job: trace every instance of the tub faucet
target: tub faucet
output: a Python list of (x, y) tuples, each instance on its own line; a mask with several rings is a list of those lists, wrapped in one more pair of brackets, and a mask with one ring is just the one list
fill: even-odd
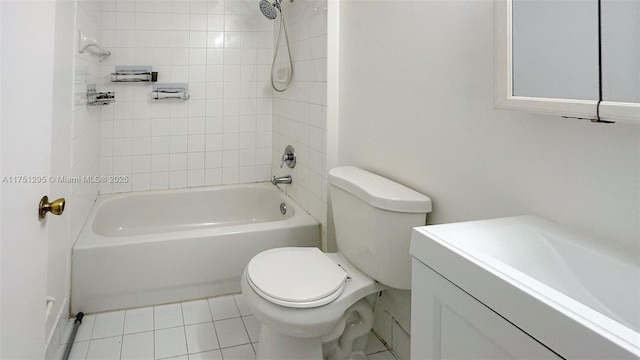
[(274, 176), (272, 180), (272, 184), (274, 185), (281, 184), (290, 184), (292, 183), (292, 179), (291, 175), (285, 175), (287, 176), (276, 177)]

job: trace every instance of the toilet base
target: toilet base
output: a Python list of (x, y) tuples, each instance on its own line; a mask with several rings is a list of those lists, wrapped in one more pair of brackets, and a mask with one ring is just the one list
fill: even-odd
[(262, 325), (260, 331), (258, 350), (256, 360), (263, 360), (322, 360), (322, 340), (320, 337), (314, 338), (297, 338), (281, 334), (270, 329), (268, 326)]
[(370, 305), (362, 298), (348, 309), (334, 332), (322, 338), (321, 337), (305, 338), (293, 337), (279, 333), (264, 324), (261, 326), (257, 356), (257, 360), (301, 360), (305, 359), (322, 360), (353, 360), (366, 359), (364, 352), (367, 336), (372, 327), (374, 315)]

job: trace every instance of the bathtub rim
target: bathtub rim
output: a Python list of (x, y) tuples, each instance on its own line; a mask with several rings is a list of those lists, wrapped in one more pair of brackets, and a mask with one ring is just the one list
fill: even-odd
[[(636, 331), (533, 278), (499, 261), (489, 261), (484, 257), (475, 255), (442, 238), (432, 226), (414, 227), (411, 248), (411, 253), (414, 258), (432, 269), (442, 276), (546, 346), (564, 357), (571, 358), (589, 358), (589, 349), (597, 350), (601, 347), (625, 358), (629, 356), (640, 357), (640, 331)], [(580, 354), (581, 349), (575, 349), (548, 333), (535, 315), (524, 314), (518, 304), (523, 304), (536, 311), (548, 322), (554, 323), (546, 328), (569, 329), (572, 334), (585, 338), (577, 341), (589, 348)], [(479, 221), (497, 221), (527, 217), (508, 218), (484, 220)], [(514, 297), (509, 299), (500, 298), (507, 292)], [(558, 313), (564, 315), (552, 317)]]
[[(74, 244), (71, 250), (77, 250), (151, 242), (166, 241), (184, 237), (204, 237), (219, 234), (228, 233), (245, 232), (249, 229), (257, 231), (262, 230), (278, 229), (284, 226), (291, 227), (300, 227), (320, 224), (320, 221), (314, 218), (282, 190), (268, 182), (258, 182), (254, 183), (205, 186), (188, 188), (151, 190), (109, 194), (99, 194), (94, 202)], [(100, 208), (103, 204), (127, 197), (148, 196), (171, 193), (185, 193), (215, 190), (234, 189), (238, 188), (260, 188), (276, 192), (287, 205), (289, 209), (293, 209), (293, 215), (282, 220), (232, 225), (202, 229), (187, 230), (159, 233), (154, 233), (116, 237), (105, 236), (97, 233), (93, 230), (93, 224)]]

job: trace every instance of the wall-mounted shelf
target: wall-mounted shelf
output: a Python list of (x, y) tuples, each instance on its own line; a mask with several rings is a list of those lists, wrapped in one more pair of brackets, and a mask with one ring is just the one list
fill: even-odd
[(83, 53), (88, 50), (91, 53), (99, 57), (99, 61), (103, 60), (107, 57), (111, 55), (111, 52), (103, 48), (97, 44), (97, 40), (93, 38), (87, 36), (81, 31), (78, 32), (79, 37), (78, 50), (79, 53)]
[(153, 90), (150, 97), (154, 100), (188, 100), (190, 96), (190, 93), (188, 89), (188, 84), (184, 83), (163, 83), (159, 84), (153, 84)]
[(111, 82), (157, 82), (158, 73), (152, 71), (152, 66), (116, 66), (114, 71), (111, 75)]
[(108, 105), (115, 102), (115, 92), (97, 92), (94, 84), (87, 84), (87, 105), (92, 106)]

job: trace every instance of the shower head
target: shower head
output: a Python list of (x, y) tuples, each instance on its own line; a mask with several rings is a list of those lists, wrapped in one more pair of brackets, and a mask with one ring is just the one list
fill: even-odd
[(261, 0), (259, 4), (260, 9), (264, 16), (270, 20), (274, 20), (277, 16), (276, 9), (277, 8), (281, 10), (279, 1), (277, 0), (273, 4), (268, 1), (270, 0)]

